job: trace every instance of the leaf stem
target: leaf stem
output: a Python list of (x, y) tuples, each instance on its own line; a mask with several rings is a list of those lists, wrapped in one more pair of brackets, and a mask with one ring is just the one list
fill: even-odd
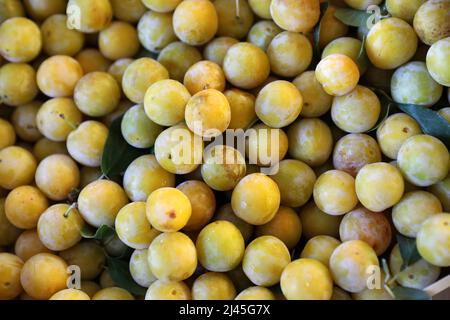
[(78, 206), (77, 202), (76, 202), (72, 204), (71, 204), (64, 214), (64, 216), (63, 214), (64, 218), (68, 218), (70, 211), (77, 208)]

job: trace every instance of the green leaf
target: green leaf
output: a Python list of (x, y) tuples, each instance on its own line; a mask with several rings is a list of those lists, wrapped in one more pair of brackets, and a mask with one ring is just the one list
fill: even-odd
[(126, 290), (135, 295), (144, 296), (146, 292), (146, 289), (138, 285), (133, 279), (130, 273), (129, 269), (129, 265), (127, 261), (109, 257), (107, 257), (107, 268), (110, 275), (113, 281), (120, 287)]
[(422, 129), (424, 133), (435, 137), (441, 140), (446, 146), (450, 148), (450, 123), (435, 111), (431, 110), (431, 109), (420, 106), (408, 104), (401, 104), (397, 103), (397, 106), (404, 112), (408, 114), (414, 118), (418, 122)]
[(366, 54), (365, 46), (366, 40), (366, 36), (364, 36), (362, 40), (361, 48), (357, 58), (356, 62), (361, 70), (365, 71), (367, 68), (369, 64), (368, 58)]
[(425, 291), (417, 289), (401, 287), (402, 286), (397, 286), (391, 289), (393, 293), (395, 296), (396, 300), (431, 300), (431, 298)]
[(115, 230), (111, 227), (107, 225), (103, 225), (96, 230), (90, 226), (86, 225), (81, 229), (81, 234), (83, 238), (97, 240), (102, 241), (110, 238), (115, 235)]
[(109, 178), (120, 175), (126, 170), (130, 163), (140, 156), (148, 154), (153, 154), (153, 148), (145, 149), (141, 149), (135, 148), (128, 144), (122, 135), (121, 128), (121, 124), (123, 116), (122, 116), (113, 121), (109, 129), (109, 134), (103, 152), (101, 164), (101, 169), (104, 176)]
[(376, 89), (372, 89), (377, 95), (380, 101), (381, 109), (380, 115), (379, 119), (377, 123), (369, 132), (373, 132), (377, 130), (381, 125), (389, 116), (391, 113), (392, 109), (394, 109), (395, 105), (388, 95), (385, 94), (382, 90)]
[(320, 39), (321, 25), (321, 21), (325, 13), (329, 6), (328, 2), (324, 2), (320, 4), (320, 16), (319, 21), (315, 28), (313, 32), (314, 48), (314, 61), (318, 62), (319, 61), (320, 61), (321, 56), (321, 52), (319, 44)]
[(334, 16), (339, 20), (348, 26), (359, 27), (367, 23), (367, 21), (372, 14), (364, 11), (345, 8), (336, 8), (336, 11), (334, 12)]
[(415, 239), (405, 237), (399, 234), (397, 234), (397, 240), (402, 258), (403, 260), (403, 264), (401, 268), (401, 270), (403, 270), (407, 267), (413, 264), (421, 259), (421, 257), (417, 249), (416, 243)]

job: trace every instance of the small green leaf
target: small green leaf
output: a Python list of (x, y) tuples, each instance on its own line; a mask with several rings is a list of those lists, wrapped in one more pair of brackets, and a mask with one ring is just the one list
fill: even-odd
[(431, 109), (420, 106), (408, 104), (401, 104), (397, 103), (398, 107), (404, 112), (408, 114), (414, 118), (418, 122), (422, 129), (424, 133), (435, 137), (441, 140), (446, 146), (450, 148), (450, 123), (435, 111), (431, 110)]
[(135, 295), (144, 296), (146, 292), (146, 289), (138, 285), (133, 279), (130, 273), (129, 269), (129, 265), (126, 261), (114, 258), (107, 257), (107, 268), (110, 275), (113, 281), (120, 287), (126, 290)]
[(367, 68), (369, 64), (368, 58), (366, 54), (365, 46), (366, 40), (366, 36), (364, 36), (362, 40), (361, 48), (356, 61), (360, 69), (360, 70), (365, 71)]
[(393, 293), (395, 296), (396, 300), (431, 300), (431, 298), (425, 291), (417, 289), (401, 287), (402, 286), (397, 286), (391, 289)]
[(320, 4), (320, 16), (319, 21), (315, 28), (314, 29), (313, 33), (314, 47), (314, 61), (318, 62), (321, 58), (320, 46), (319, 46), (321, 27), (321, 21), (329, 5), (328, 2), (324, 2)]
[(405, 237), (399, 234), (397, 234), (397, 240), (402, 258), (403, 260), (403, 264), (401, 268), (401, 270), (403, 270), (407, 267), (413, 264), (421, 259), (421, 257), (417, 249), (416, 243), (415, 239)]
[(389, 96), (385, 94), (382, 90), (376, 89), (372, 89), (377, 95), (379, 99), (381, 107), (381, 110), (379, 119), (377, 123), (369, 132), (373, 132), (377, 130), (381, 125), (389, 116), (391, 113), (392, 109), (394, 109), (395, 105), (392, 101)]
[(345, 8), (336, 8), (336, 11), (334, 12), (334, 16), (339, 20), (348, 26), (359, 27), (367, 23), (367, 21), (372, 14), (364, 11)]
[(122, 135), (121, 128), (121, 124), (123, 115), (112, 122), (109, 130), (109, 134), (103, 152), (101, 164), (101, 169), (104, 176), (109, 178), (120, 175), (126, 170), (130, 163), (140, 156), (148, 154), (153, 154), (153, 148), (145, 149), (137, 149), (128, 144)]
[(102, 241), (110, 238), (115, 235), (115, 230), (111, 227), (107, 225), (103, 225), (99, 228), (96, 230), (90, 226), (86, 225), (81, 229), (81, 234), (83, 238), (97, 240)]

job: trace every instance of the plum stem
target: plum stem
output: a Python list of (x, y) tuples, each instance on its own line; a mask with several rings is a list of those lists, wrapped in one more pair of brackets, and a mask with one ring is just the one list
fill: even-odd
[(77, 208), (78, 204), (76, 202), (72, 204), (71, 204), (64, 214), (64, 218), (68, 218), (70, 211)]

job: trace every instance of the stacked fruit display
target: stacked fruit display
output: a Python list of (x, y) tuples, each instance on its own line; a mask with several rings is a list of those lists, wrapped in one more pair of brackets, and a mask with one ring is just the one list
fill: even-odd
[(183, 0), (0, 0), (0, 299), (107, 300), (147, 299), (248, 300), (298, 299), (303, 300), (431, 299), (430, 285), (447, 276), (450, 265), (450, 147), (450, 0)]

